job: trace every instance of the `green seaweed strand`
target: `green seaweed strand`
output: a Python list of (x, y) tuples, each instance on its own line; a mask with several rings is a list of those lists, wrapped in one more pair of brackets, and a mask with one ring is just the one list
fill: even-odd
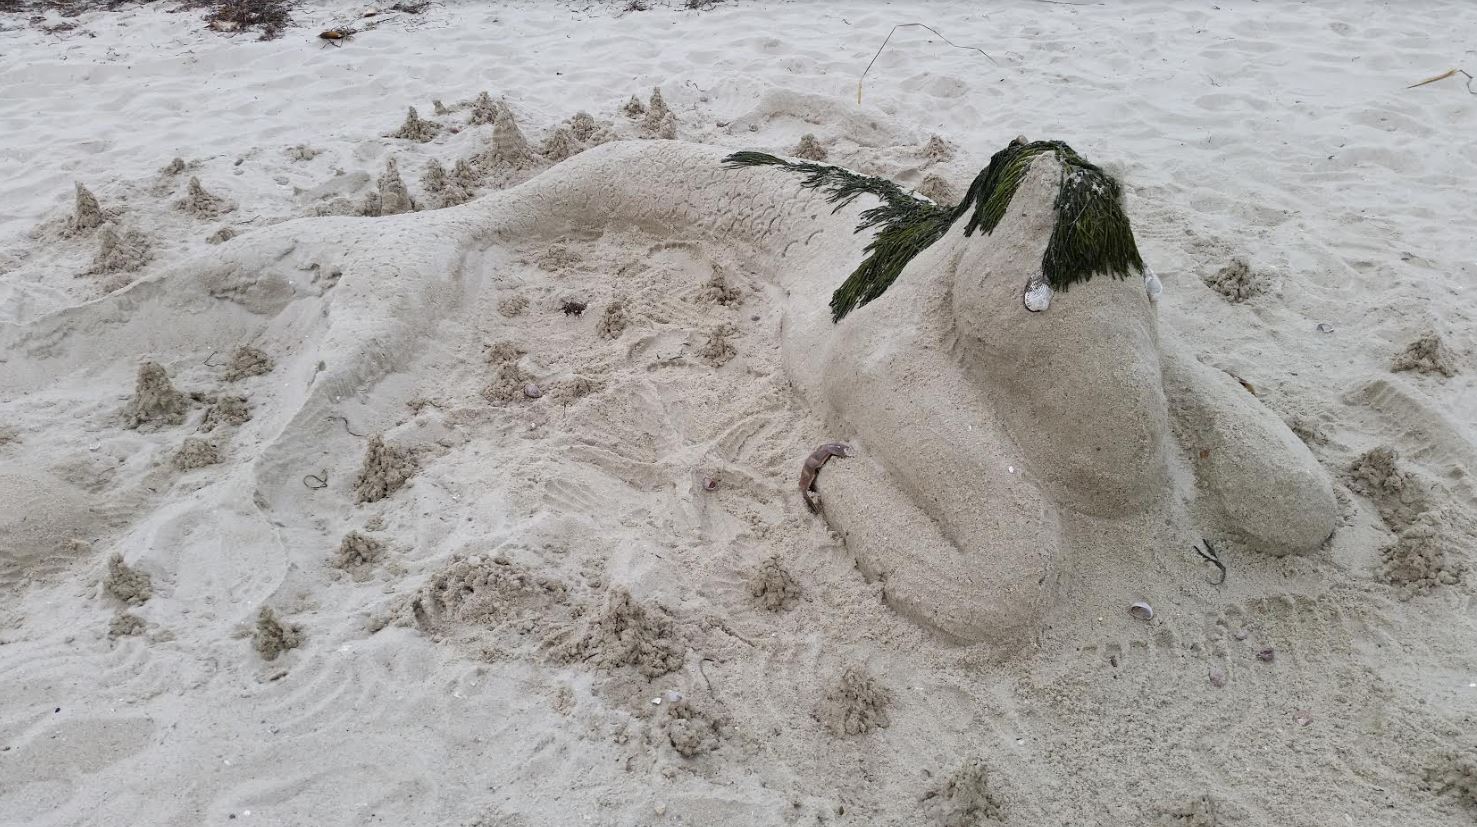
[(1025, 142), (1018, 139), (992, 157), (990, 163), (974, 180), (962, 201), (952, 209), (912, 195), (891, 181), (821, 164), (793, 162), (760, 152), (737, 152), (723, 159), (728, 167), (775, 166), (805, 175), (801, 186), (825, 191), (836, 212), (864, 193), (877, 197), (882, 203), (861, 213), (856, 232), (881, 227), (865, 249), (866, 257), (833, 294), (830, 304), (834, 322), (884, 294), (911, 260), (945, 235), (955, 221), (972, 211), (964, 232), (970, 237), (978, 229), (988, 236), (1000, 222), (1034, 158), (1052, 151), (1063, 168), (1054, 205), (1056, 220), (1042, 263), (1044, 276), (1053, 289), (1064, 291), (1072, 284), (1102, 272), (1121, 279), (1144, 268), (1128, 220), (1121, 207), (1119, 186), (1113, 178), (1060, 141)]

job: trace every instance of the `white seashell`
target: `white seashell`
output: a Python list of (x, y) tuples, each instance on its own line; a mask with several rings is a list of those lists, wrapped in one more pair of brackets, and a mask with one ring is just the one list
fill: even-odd
[(1321, 333), (1331, 333), (1334, 329), (1332, 325), (1328, 323), (1320, 323), (1316, 325), (1316, 330)]
[(1043, 280), (1038, 282), (1034, 280), (1028, 284), (1023, 297), (1026, 309), (1031, 312), (1040, 312), (1045, 310), (1049, 307), (1053, 293), (1051, 287)]
[(1154, 610), (1147, 602), (1137, 602), (1129, 607), (1128, 611), (1130, 615), (1139, 620), (1148, 621), (1154, 617)]
[(1151, 302), (1157, 302), (1163, 293), (1163, 287), (1162, 283), (1152, 269), (1146, 267), (1144, 271), (1144, 277), (1147, 295)]

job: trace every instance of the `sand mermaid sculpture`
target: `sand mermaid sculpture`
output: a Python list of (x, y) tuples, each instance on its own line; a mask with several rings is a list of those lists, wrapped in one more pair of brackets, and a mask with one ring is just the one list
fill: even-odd
[[(115, 336), (137, 327), (156, 352), (232, 345), (259, 337), (294, 343), (295, 356), (278, 368), (284, 388), (299, 388), (259, 412), (276, 434), (253, 463), (258, 504), (291, 507), (302, 452), (344, 398), (365, 392), (406, 367), (437, 319), (464, 311), (479, 292), (493, 290), (491, 269), (501, 247), (629, 228), (723, 246), (769, 280), (771, 297), (783, 305), (783, 365), (799, 395), (857, 455), (829, 464), (819, 484), (825, 515), (866, 575), (879, 580), (888, 605), (951, 640), (1010, 648), (1031, 639), (1062, 605), (1074, 605), (1085, 566), (1146, 576), (1143, 551), (1210, 534), (1267, 555), (1296, 554), (1320, 547), (1334, 528), (1335, 504), (1329, 480), (1301, 442), (1236, 381), (1159, 338), (1151, 294), (1157, 284), (1140, 260), (1113, 181), (1061, 143), (1017, 141), (993, 159), (959, 206), (934, 205), (877, 179), (675, 141), (631, 141), (597, 146), (516, 187), (447, 209), (371, 219), (310, 218), (262, 228), (107, 298), (0, 333), (7, 352), (31, 352), (36, 370), (2, 377), (20, 390), (112, 357)], [(244, 543), (271, 541), (262, 517), (242, 511), (234, 524)], [(331, 290), (310, 276), (326, 260), (342, 273)], [(66, 339), (60, 333), (80, 322), (107, 333)]]

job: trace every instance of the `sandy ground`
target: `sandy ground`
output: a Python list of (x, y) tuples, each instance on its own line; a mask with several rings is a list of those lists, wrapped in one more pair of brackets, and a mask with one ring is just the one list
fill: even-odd
[[(223, 36), (158, 6), (82, 15), (60, 33), (0, 15), (0, 748), (0, 822), (8, 824), (855, 824), (1460, 825), (1477, 815), (1477, 603), (1473, 603), (1477, 238), (1467, 218), (1477, 166), (1477, 101), (1457, 78), (1405, 88), (1457, 65), (1477, 72), (1477, 10), (1463, 4), (734, 3), (704, 11), (597, 4), (437, 4), (324, 48), (315, 32), (355, 21), (361, 7), (309, 4), (280, 41)], [(1333, 538), (1308, 554), (1270, 557), (1183, 514), (1138, 535), (1111, 518), (1070, 547), (1094, 549), (1025, 646), (959, 645), (900, 615), (839, 533), (804, 509), (794, 481), (806, 452), (844, 434), (794, 336), (809, 285), (837, 283), (862, 255), (852, 210), (722, 226), (723, 210), (672, 188), (694, 220), (607, 223), (595, 208), (549, 206), (601, 174), (612, 192), (643, 187), (600, 164), (655, 138), (793, 154), (808, 133), (831, 161), (949, 200), (1014, 135), (1063, 139), (1119, 177), (1141, 249), (1165, 287), (1155, 311), (1162, 346), (1237, 378), (1307, 446), (1338, 501)], [(828, 465), (836, 509), (866, 522), (861, 457)], [(1226, 582), (1189, 548), (1204, 530), (1223, 552)], [(857, 92), (857, 78), (894, 24), (918, 21), (944, 34), (900, 28)], [(900, 403), (916, 422), (948, 418), (922, 393)], [(939, 490), (987, 487), (948, 468), (932, 476)], [(1181, 501), (1208, 498), (1188, 473), (1165, 485)], [(1157, 609), (1147, 624), (1125, 610), (1141, 599)]]

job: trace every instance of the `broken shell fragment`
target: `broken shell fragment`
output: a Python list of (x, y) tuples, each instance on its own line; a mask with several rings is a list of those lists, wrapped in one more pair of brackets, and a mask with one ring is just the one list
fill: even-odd
[(1334, 329), (1332, 325), (1326, 322), (1324, 323), (1320, 323), (1316, 325), (1316, 330), (1321, 333), (1331, 333)]
[(1154, 610), (1147, 602), (1137, 602), (1130, 606), (1128, 610), (1129, 614), (1136, 619), (1144, 621), (1150, 621), (1154, 616)]
[(716, 490), (719, 483), (716, 477), (704, 477), (703, 482), (703, 489), (710, 492)]
[(1220, 688), (1225, 686), (1228, 680), (1227, 675), (1224, 669), (1218, 666), (1213, 666), (1209, 669), (1208, 676), (1208, 680), (1213, 687)]
[(1269, 647), (1260, 650), (1256, 653), (1256, 657), (1259, 661), (1266, 662), (1272, 662), (1275, 657), (1274, 649)]
[(531, 399), (535, 399), (540, 398), (543, 394), (541, 389), (536, 383), (527, 383), (523, 389), (523, 392), (525, 396)]

